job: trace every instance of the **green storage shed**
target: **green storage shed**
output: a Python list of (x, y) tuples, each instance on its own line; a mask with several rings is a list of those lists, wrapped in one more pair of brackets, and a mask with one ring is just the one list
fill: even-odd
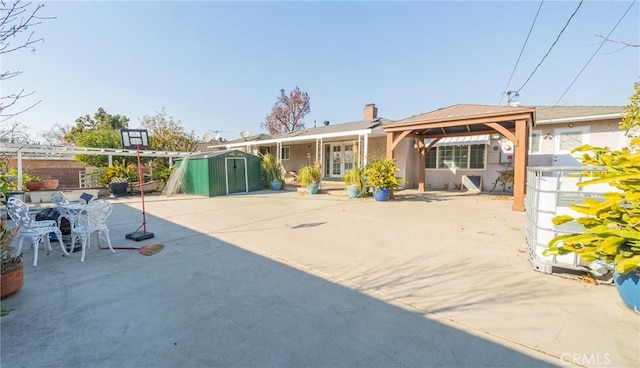
[[(192, 154), (187, 161), (187, 165), (185, 169), (183, 187), (186, 193), (211, 197), (245, 192), (256, 191), (263, 189), (261, 183), (261, 158), (238, 150), (225, 150)], [(182, 165), (181, 159), (176, 165)]]

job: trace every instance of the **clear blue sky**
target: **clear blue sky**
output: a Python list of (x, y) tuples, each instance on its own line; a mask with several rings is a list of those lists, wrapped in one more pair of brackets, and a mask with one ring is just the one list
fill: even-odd
[[(36, 93), (22, 104), (43, 100), (38, 106), (14, 119), (30, 128), (34, 136), (56, 124), (74, 124), (75, 119), (103, 107), (108, 113), (128, 115), (131, 127), (137, 127), (142, 116), (151, 115), (165, 107), (168, 114), (201, 137), (208, 130), (224, 131), (223, 138), (236, 139), (241, 129), (256, 134), (282, 88), (288, 91), (298, 86), (311, 96), (311, 112), (305, 120), (307, 128), (328, 119), (332, 124), (361, 120), (365, 103), (376, 103), (380, 117), (398, 119), (460, 103), (498, 104), (540, 2), (430, 1), (416, 2), (91, 2), (47, 2), (42, 15), (58, 17), (35, 28), (38, 36), (46, 37), (35, 53), (17, 52), (3, 56), (2, 69), (21, 69), (25, 74), (3, 84), (3, 95), (20, 88)], [(553, 50), (519, 95), (522, 105), (554, 105), (602, 41), (596, 34), (607, 35), (631, 3), (627, 1), (585, 1)], [(606, 43), (559, 105), (625, 105), (640, 74), (640, 48)], [(579, 2), (575, 1), (545, 1), (509, 90), (518, 90), (542, 58)], [(637, 2), (610, 38), (636, 44), (640, 43), (640, 8)]]

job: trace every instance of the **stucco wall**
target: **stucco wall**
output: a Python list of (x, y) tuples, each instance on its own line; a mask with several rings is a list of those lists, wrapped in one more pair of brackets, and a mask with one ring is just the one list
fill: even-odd
[[(618, 125), (619, 119), (578, 123), (573, 124), (574, 128), (589, 127), (589, 134), (588, 143), (594, 146), (607, 146), (614, 149), (620, 149), (628, 143), (623, 130), (618, 129)], [(553, 166), (557, 158), (554, 152), (555, 147), (554, 130), (558, 128), (569, 128), (568, 124), (556, 124), (552, 125), (541, 125), (536, 127), (532, 130), (541, 132), (541, 137), (548, 137), (540, 139), (540, 153), (530, 153), (528, 166)], [(573, 165), (580, 165), (579, 160), (570, 160)]]

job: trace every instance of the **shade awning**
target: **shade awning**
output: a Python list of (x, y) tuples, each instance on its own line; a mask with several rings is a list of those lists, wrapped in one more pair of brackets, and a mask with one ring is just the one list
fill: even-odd
[[(435, 147), (450, 146), (467, 145), (484, 144), (486, 145), (490, 144), (490, 134), (484, 134), (482, 135), (465, 136), (453, 137), (445, 137), (440, 139), (434, 146)], [(427, 146), (435, 139), (425, 139), (425, 143)]]

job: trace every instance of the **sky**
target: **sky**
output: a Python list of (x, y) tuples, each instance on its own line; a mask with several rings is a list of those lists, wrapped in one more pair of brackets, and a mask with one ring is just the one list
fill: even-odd
[[(604, 41), (596, 35), (608, 35), (620, 20), (610, 39), (640, 45), (640, 7), (637, 1), (585, 1), (544, 61), (535, 70), (580, 2), (576, 1), (544, 1), (532, 30), (540, 1), (436, 1), (408, 2), (326, 1), (322, 2), (114, 1), (46, 1), (40, 15), (55, 17), (34, 28), (35, 35), (46, 39), (32, 52), (24, 50), (1, 55), (1, 70), (22, 70), (21, 75), (1, 83), (2, 96), (22, 90), (35, 93), (22, 101), (16, 109), (41, 101), (37, 106), (1, 124), (22, 123), (35, 139), (55, 124), (72, 125), (78, 117), (94, 113), (102, 106), (108, 113), (128, 116), (130, 128), (137, 128), (141, 118), (162, 110), (200, 138), (207, 132), (218, 132), (228, 140), (239, 138), (239, 131), (246, 130), (254, 134), (267, 132), (259, 126), (276, 101), (281, 88), (288, 92), (297, 87), (310, 95), (311, 113), (304, 118), (307, 128), (328, 120), (333, 124), (362, 120), (364, 105), (375, 102), (380, 117), (395, 120), (461, 103), (497, 105), (507, 103), (503, 91), (519, 91), (519, 101), (524, 105), (626, 105), (640, 76), (640, 47), (626, 47), (619, 43)], [(531, 32), (511, 82), (507, 85), (530, 28)], [(569, 86), (599, 47), (603, 46), (568, 90)]]

